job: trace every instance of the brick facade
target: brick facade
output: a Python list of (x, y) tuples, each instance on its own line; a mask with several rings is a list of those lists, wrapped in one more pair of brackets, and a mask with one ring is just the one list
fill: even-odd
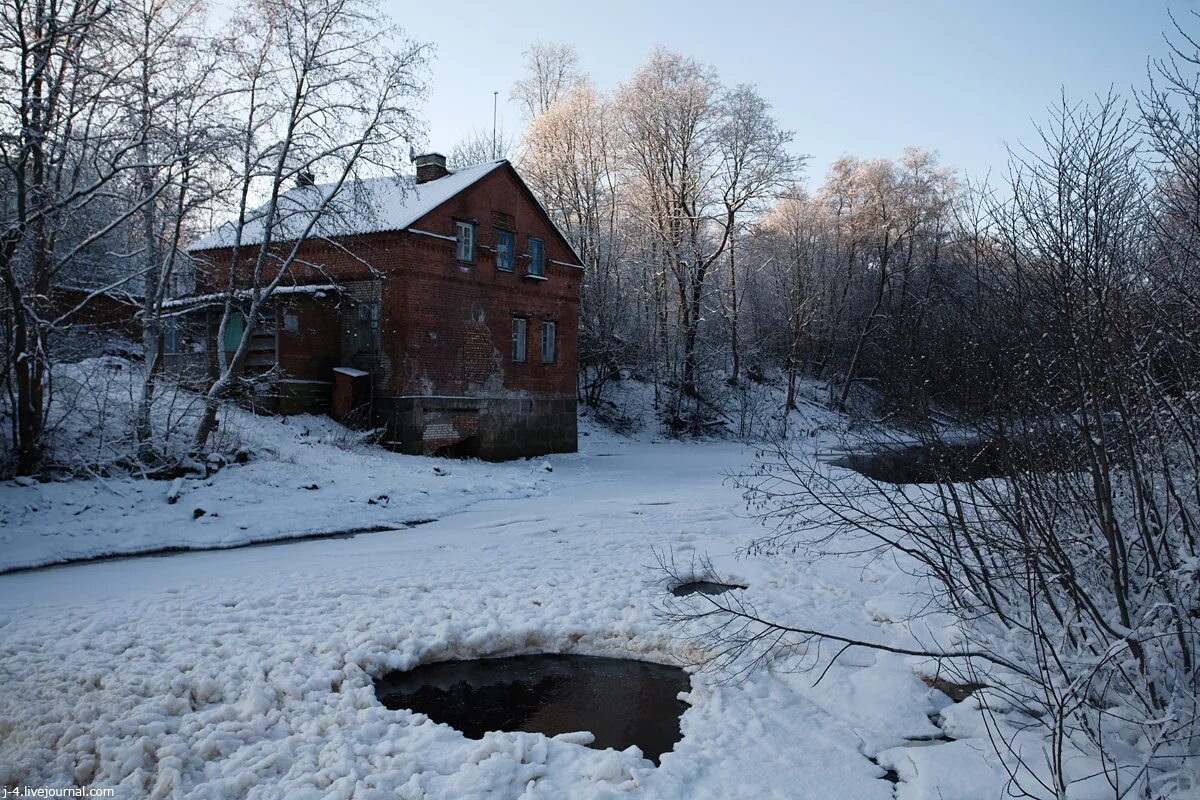
[[(292, 274), (296, 284), (338, 283), (336, 297), (290, 297), (277, 311), (278, 363), (284, 380), (330, 381), (333, 366), (355, 367), (372, 373), (374, 424), (386, 426), (388, 441), (399, 450), (417, 453), (444, 452), (498, 459), (575, 449), (576, 368), (579, 288), (583, 275), (573, 252), (557, 233), (510, 165), (503, 165), (420, 218), (406, 230), (340, 238), (337, 248), (323, 242), (306, 243)], [(217, 290), (215, 276), (227, 269), (229, 251), (211, 250), (197, 254), (205, 263), (199, 274), (198, 294)], [(475, 260), (467, 264), (456, 259), (455, 221), (473, 222), (476, 234)], [(498, 269), (495, 247), (500, 229), (513, 234), (516, 257), (512, 273)], [(513, 362), (513, 317), (527, 319), (527, 359), (522, 363)], [(530, 238), (541, 239), (544, 248), (545, 280), (528, 277)], [(542, 363), (542, 322), (555, 322), (556, 354), (552, 363)], [(373, 314), (378, 320), (377, 335), (364, 330)]]

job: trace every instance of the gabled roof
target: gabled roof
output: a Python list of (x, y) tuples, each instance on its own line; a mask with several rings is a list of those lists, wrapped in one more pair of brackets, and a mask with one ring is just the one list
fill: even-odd
[[(500, 160), (461, 169), (435, 180), (417, 184), (412, 176), (367, 179), (345, 184), (331, 207), (315, 226), (311, 234), (315, 238), (328, 238), (403, 230), (434, 209), (508, 162)], [(333, 189), (332, 183), (291, 189), (280, 195), (276, 229), (272, 238), (277, 241), (293, 240), (302, 234), (312, 215)], [(223, 224), (191, 245), (187, 251), (194, 252), (232, 247), (235, 243), (236, 223), (231, 221)], [(250, 212), (242, 234), (242, 246), (254, 246), (263, 242), (265, 206)]]

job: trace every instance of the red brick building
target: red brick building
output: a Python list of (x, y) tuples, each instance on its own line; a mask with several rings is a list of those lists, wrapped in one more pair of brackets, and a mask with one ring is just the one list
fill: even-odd
[[(576, 450), (576, 366), (579, 289), (584, 266), (509, 162), (499, 161), (450, 172), (439, 154), (417, 157), (417, 178), (361, 181), (350, 189), (356, 204), (320, 221), (315, 236), (309, 236), (252, 340), (246, 371), (260, 373), (278, 412), (328, 411), (337, 381), (341, 413), (358, 404), (355, 413), (386, 429), (386, 443), (404, 452), (468, 455), (494, 460)], [(208, 359), (215, 362), (215, 347), (235, 348), (241, 337), (241, 320), (235, 317), (223, 343), (215, 340), (224, 297), (219, 288), (232, 260), (231, 231), (218, 228), (189, 249), (198, 262), (196, 296), (172, 302), (177, 311), (205, 314)], [(262, 242), (250, 225), (243, 231), (242, 248)], [(320, 191), (320, 187), (300, 187), (293, 192)]]

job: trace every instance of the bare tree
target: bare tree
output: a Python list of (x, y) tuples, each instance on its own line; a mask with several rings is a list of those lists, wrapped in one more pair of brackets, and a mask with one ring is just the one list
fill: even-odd
[[(1070, 762), (1088, 758), (1114, 797), (1166, 798), (1194, 783), (1200, 730), (1196, 701), (1200, 592), (1194, 557), (1200, 521), (1200, 409), (1196, 405), (1195, 371), (1173, 368), (1194, 358), (1195, 339), (1184, 346), (1176, 337), (1180, 301), (1157, 276), (1162, 252), (1177, 246), (1155, 234), (1156, 202), (1139, 153), (1138, 128), (1112, 96), (1090, 108), (1062, 101), (1040, 132), (1039, 146), (1013, 156), (1011, 195), (995, 198), (986, 241), (978, 246), (991, 273), (985, 303), (1003, 349), (993, 365), (1003, 373), (989, 404), (962, 418), (986, 440), (970, 447), (947, 444), (927, 426), (926, 459), (917, 485), (897, 487), (881, 479), (851, 478), (780, 444), (742, 482), (751, 501), (779, 528), (753, 546), (757, 553), (800, 550), (818, 556), (894, 553), (931, 587), (927, 602), (959, 619), (958, 641), (897, 649), (763, 616), (737, 599), (706, 598), (700, 607), (674, 609), (677, 622), (702, 622), (705, 640), (741, 664), (799, 656), (807, 668), (829, 668), (812, 645), (832, 644), (835, 659), (849, 647), (867, 647), (930, 657), (961, 682), (980, 688), (979, 701), (993, 744), (1011, 768), (1011, 795), (1067, 798), (1080, 777)], [(1034, 763), (1024, 745), (1035, 730), (1047, 747)], [(902, 280), (905, 254), (893, 246), (892, 281)], [(883, 433), (876, 446), (897, 446)]]
[(138, 274), (119, 275), (67, 308), (56, 307), (51, 299), (56, 288), (82, 269), (82, 256), (159, 196), (164, 184), (148, 182), (133, 203), (117, 195), (122, 178), (140, 167), (146, 132), (128, 128), (128, 86), (136, 71), (136, 60), (124, 49), (112, 46), (121, 27), (129, 23), (128, 6), (90, 1), (52, 2), (10, 3), (0, 6), (0, 103), (3, 107), (4, 133), (0, 140), (0, 176), (7, 199), (0, 224), (0, 275), (5, 295), (5, 381), (12, 409), (17, 472), (27, 474), (37, 469), (48, 404), (51, 336), (97, 296), (133, 281)]
[(692, 423), (694, 430), (699, 425), (701, 396), (698, 387), (698, 336), (705, 306), (710, 271), (726, 250), (730, 229), (721, 225), (724, 212), (720, 174), (722, 156), (720, 135), (726, 120), (719, 105), (720, 85), (713, 70), (683, 56), (659, 49), (618, 92), (619, 116), (625, 137), (628, 170), (641, 202), (644, 222), (663, 260), (662, 287), (669, 281), (675, 301), (681, 356), (679, 387), (673, 409), (677, 420), (685, 399), (698, 405)]
[[(248, 354), (250, 342), (275, 289), (289, 278), (302, 248), (321, 222), (357, 199), (353, 191), (356, 176), (370, 169), (392, 174), (421, 129), (410, 103), (424, 91), (423, 76), (429, 48), (404, 40), (397, 28), (383, 23), (375, 6), (365, 0), (259, 0), (231, 25), (232, 34), (225, 47), (238, 56), (231, 61), (228, 79), (238, 92), (240, 163), (232, 181), (234, 219), (225, 231), (231, 258), (219, 267), (225, 276), (226, 297), (217, 339), (224, 342), (241, 291), (249, 294), (241, 338), (230, 356), (218, 347), (218, 375), (205, 394), (204, 408), (194, 439), (195, 449), (203, 450), (216, 424), (219, 406), (234, 390)], [(325, 185), (312, 185), (313, 178), (327, 178)], [(257, 196), (266, 198), (261, 206), (250, 204)]]
[(578, 67), (578, 56), (573, 45), (537, 42), (531, 45), (524, 51), (526, 76), (515, 83), (509, 96), (519, 103), (527, 119), (531, 120), (547, 112), (576, 86), (582, 77)]
[(225, 93), (216, 81), (217, 55), (204, 28), (206, 7), (196, 0), (147, 0), (129, 8), (129, 24), (121, 29), (116, 45), (128, 49), (135, 65), (130, 94), (130, 124), (141, 136), (137, 166), (132, 176), (130, 195), (142, 206), (137, 220), (131, 221), (122, 258), (125, 270), (141, 275), (143, 368), (140, 397), (134, 426), (138, 458), (149, 463), (158, 456), (151, 412), (162, 362), (166, 321), (162, 310), (182, 265), (188, 261), (182, 245), (193, 211), (211, 202), (212, 188), (206, 179), (214, 172), (214, 160), (227, 151), (229, 121), (223, 118)]
[(741, 372), (738, 318), (741, 301), (738, 285), (737, 243), (744, 216), (761, 212), (782, 190), (794, 181), (804, 160), (790, 154), (788, 150), (794, 133), (781, 129), (769, 112), (771, 106), (749, 85), (740, 85), (722, 97), (721, 108), (724, 122), (720, 131), (721, 157), (719, 169), (727, 246), (731, 368), (730, 383), (737, 384)]
[(515, 155), (516, 141), (501, 128), (493, 134), (481, 129), (474, 129), (454, 145), (448, 157), (448, 166), (453, 170), (497, 160), (510, 159)]
[(623, 274), (627, 246), (625, 204), (621, 194), (620, 157), (620, 133), (613, 120), (612, 103), (583, 81), (545, 112), (532, 120), (525, 135), (521, 166), (525, 178), (579, 254), (587, 267), (581, 292), (579, 362), (581, 396), (593, 406), (599, 404), (602, 390), (622, 358), (620, 322), (629, 313), (630, 287)]
[(833, 288), (827, 276), (834, 255), (830, 240), (832, 228), (825, 205), (808, 196), (801, 188), (795, 187), (764, 218), (752, 235), (751, 249), (764, 264), (768, 278), (763, 298), (757, 298), (756, 313), (767, 320), (772, 331), (782, 332), (784, 337), (780, 351), (785, 368), (786, 382), (785, 411), (796, 409), (797, 382), (806, 366), (812, 364), (813, 354), (806, 351), (810, 325), (817, 315), (819, 299)]

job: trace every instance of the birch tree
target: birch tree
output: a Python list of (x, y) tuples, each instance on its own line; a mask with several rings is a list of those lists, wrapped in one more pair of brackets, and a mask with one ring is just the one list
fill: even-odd
[(122, 181), (142, 164), (146, 132), (128, 128), (128, 87), (137, 63), (128, 51), (114, 46), (119, 28), (129, 23), (128, 7), (91, 0), (46, 0), (0, 3), (0, 103), (3, 131), (0, 137), (0, 178), (6, 198), (0, 221), (0, 281), (4, 291), (5, 385), (9, 394), (16, 470), (23, 475), (37, 470), (50, 397), (51, 338), (96, 296), (130, 282), (137, 274), (122, 275), (93, 291), (72, 308), (54, 308), (51, 292), (80, 265), (81, 255), (132, 219), (163, 190), (162, 182), (148, 182), (137, 199), (129, 203), (120, 192)]
[(141, 208), (128, 233), (125, 254), (126, 269), (141, 275), (142, 297), (142, 381), (134, 428), (138, 457), (146, 464), (158, 457), (151, 415), (163, 356), (164, 332), (163, 302), (168, 298), (178, 270), (187, 257), (181, 249), (194, 211), (211, 201), (212, 188), (208, 180), (228, 143), (225, 94), (215, 80), (217, 54), (205, 29), (206, 6), (197, 0), (143, 0), (129, 9), (129, 24), (119, 32), (118, 46), (127, 47), (135, 64), (130, 93), (130, 128), (140, 134), (138, 165), (132, 176), (130, 194)]
[[(226, 47), (236, 55), (229, 63), (228, 81), (237, 91), (239, 165), (230, 184), (233, 214), (229, 239), (231, 258), (218, 266), (225, 278), (226, 295), (217, 340), (224, 341), (241, 292), (247, 296), (242, 335), (231, 355), (218, 346), (218, 375), (204, 395), (203, 410), (194, 438), (195, 450), (203, 451), (216, 424), (219, 407), (233, 392), (244, 367), (252, 337), (274, 292), (290, 275), (302, 248), (321, 222), (351, 203), (363, 201), (353, 195), (356, 176), (373, 170), (391, 175), (423, 130), (411, 104), (425, 92), (423, 78), (429, 55), (429, 47), (409, 41), (366, 0), (259, 0), (233, 22)], [(314, 178), (325, 182), (320, 186), (309, 185)]]

